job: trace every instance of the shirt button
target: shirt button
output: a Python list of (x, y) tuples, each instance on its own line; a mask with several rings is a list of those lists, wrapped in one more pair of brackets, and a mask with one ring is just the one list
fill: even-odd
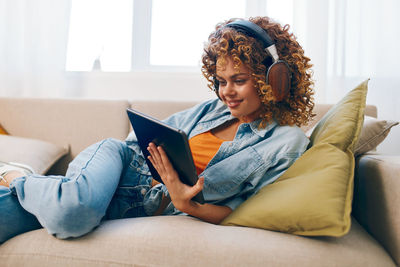
[(144, 188), (142, 188), (141, 191), (140, 191), (143, 196), (147, 193), (147, 190)]

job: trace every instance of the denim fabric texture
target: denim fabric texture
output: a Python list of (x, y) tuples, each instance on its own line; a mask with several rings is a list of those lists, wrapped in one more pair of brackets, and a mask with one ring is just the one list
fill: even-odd
[[(77, 237), (89, 232), (99, 225), (102, 220), (136, 217), (151, 215), (158, 209), (163, 194), (168, 195), (166, 187), (162, 184), (151, 187), (152, 178), (149, 169), (137, 144), (133, 131), (125, 141), (107, 139), (90, 146), (79, 154), (70, 164), (66, 176), (48, 176), (32, 175), (15, 179), (8, 188), (0, 186), (0, 243), (18, 234), (43, 227), (50, 233), (59, 238)], [(201, 175), (205, 178), (203, 193), (206, 202), (218, 205), (224, 205), (234, 209), (264, 186), (274, 182), (305, 150), (309, 141), (299, 127), (279, 126), (274, 122), (262, 129), (258, 128), (259, 120), (251, 123), (245, 123), (240, 125), (233, 141), (225, 141)], [(234, 119), (225, 105), (215, 99), (200, 104), (190, 109), (175, 114), (166, 119), (165, 123), (184, 130), (189, 138), (217, 127), (230, 120)], [(163, 215), (182, 214), (171, 204), (164, 210)]]
[(70, 164), (65, 176), (48, 176), (32, 175), (15, 179), (8, 188), (0, 186), (0, 243), (18, 234), (42, 227), (46, 228), (48, 232), (59, 238), (77, 237), (89, 232), (99, 225), (102, 220), (132, 217), (146, 216), (143, 205), (143, 200), (151, 185), (151, 175), (142, 168), (138, 168), (142, 163), (143, 158), (130, 149), (124, 141), (112, 139), (106, 139), (89, 147), (80, 153)]

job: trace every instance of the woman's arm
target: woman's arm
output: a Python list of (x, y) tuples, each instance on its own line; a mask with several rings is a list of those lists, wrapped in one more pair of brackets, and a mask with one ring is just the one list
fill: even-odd
[(170, 162), (164, 150), (160, 146), (156, 147), (153, 143), (150, 143), (148, 149), (150, 154), (149, 159), (160, 176), (168, 190), (171, 200), (176, 208), (182, 212), (189, 214), (200, 219), (211, 223), (218, 224), (233, 211), (230, 208), (225, 206), (219, 206), (211, 204), (200, 204), (191, 200), (196, 195), (203, 189), (204, 182), (204, 178), (200, 177), (196, 184), (192, 187), (182, 183), (179, 178), (177, 173)]
[(212, 223), (217, 224), (221, 223), (232, 211), (229, 207), (224, 206), (220, 206), (206, 203), (204, 204), (200, 204), (196, 202), (192, 201), (191, 202), (192, 207), (187, 207), (187, 211), (181, 211), (198, 218), (204, 221)]

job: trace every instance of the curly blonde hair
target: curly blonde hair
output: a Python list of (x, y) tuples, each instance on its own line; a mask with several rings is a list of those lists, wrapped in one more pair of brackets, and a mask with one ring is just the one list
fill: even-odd
[(289, 95), (279, 102), (274, 100), (271, 86), (266, 83), (266, 71), (273, 61), (272, 57), (265, 51), (261, 42), (230, 27), (224, 27), (227, 24), (237, 19), (231, 19), (217, 25), (215, 31), (210, 34), (208, 41), (204, 49), (204, 53), (202, 57), (202, 73), (208, 81), (208, 87), (213, 90), (218, 90), (215, 86), (217, 67), (226, 65), (226, 56), (231, 57), (234, 63), (234, 68), (239, 70), (241, 64), (245, 64), (250, 70), (263, 107), (262, 118), (260, 127), (263, 127), (274, 119), (281, 125), (295, 125), (299, 126), (307, 124), (314, 115), (312, 111), (314, 107), (312, 73), (310, 59), (304, 55), (304, 51), (297, 41), (295, 36), (289, 32), (289, 24), (282, 27), (279, 23), (273, 22), (269, 17), (256, 17), (248, 19), (265, 30), (275, 43), (278, 52), (279, 58), (285, 61), (289, 66), (292, 75)]

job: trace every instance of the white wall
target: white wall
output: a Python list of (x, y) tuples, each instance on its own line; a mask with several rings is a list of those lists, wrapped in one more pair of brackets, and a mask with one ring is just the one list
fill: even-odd
[(65, 95), (72, 97), (96, 98), (115, 99), (144, 100), (152, 100), (157, 101), (161, 100), (170, 101), (200, 101), (214, 97), (216, 96), (207, 86), (205, 78), (201, 75), (200, 70), (198, 73), (162, 72), (140, 72), (135, 72), (120, 73), (100, 72), (72, 72), (67, 74), (67, 86)]

